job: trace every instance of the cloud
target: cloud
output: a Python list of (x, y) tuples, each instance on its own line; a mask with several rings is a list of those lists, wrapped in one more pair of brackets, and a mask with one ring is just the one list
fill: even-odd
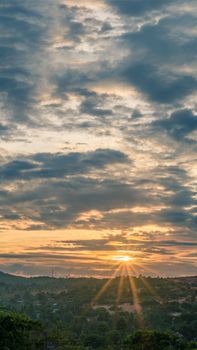
[(102, 117), (109, 116), (113, 115), (113, 111), (110, 109), (101, 108), (104, 102), (105, 102), (105, 98), (106, 96), (104, 94), (99, 96), (95, 93), (91, 93), (81, 104), (80, 108), (80, 112), (84, 114), (87, 114), (102, 118)]
[(129, 163), (128, 157), (123, 153), (119, 151), (107, 149), (98, 149), (95, 151), (91, 151), (84, 153), (75, 152), (67, 154), (56, 154), (42, 153), (27, 157), (27, 158), (12, 161), (0, 167), (0, 178), (5, 181), (8, 180), (18, 180), (42, 178), (62, 178), (68, 175), (74, 175), (85, 174), (89, 172), (94, 169), (102, 169), (107, 166), (118, 163)]
[(197, 116), (193, 114), (192, 110), (187, 109), (183, 109), (185, 110), (179, 110), (172, 113), (169, 118), (162, 119), (154, 121), (152, 124), (154, 131), (164, 132), (170, 137), (174, 138), (176, 141), (181, 142), (185, 141), (186, 142), (191, 142), (191, 141), (188, 137), (191, 133), (197, 130)]
[[(72, 252), (77, 251), (78, 253), (87, 251), (94, 252), (100, 251), (101, 252), (117, 252), (117, 244), (120, 250), (125, 250), (129, 252), (132, 251), (140, 251), (140, 252), (152, 250), (156, 252), (165, 247), (191, 247), (195, 248), (197, 245), (196, 241), (181, 241), (169, 240), (161, 241), (157, 240), (153, 241), (148, 239), (132, 239), (123, 235), (122, 237), (118, 237), (118, 236), (99, 239), (79, 240), (53, 241), (48, 245), (44, 246), (37, 246), (36, 250), (47, 252), (51, 254), (52, 251), (61, 252), (66, 254)], [(33, 249), (28, 247), (27, 250), (31, 251)], [(167, 250), (163, 249), (164, 255)]]
[[(127, 56), (121, 63), (119, 68), (120, 72), (120, 78), (124, 79), (139, 90), (147, 98), (152, 102), (167, 104), (173, 104), (190, 95), (196, 91), (197, 85), (195, 70), (192, 66), (196, 55), (196, 37), (193, 32), (191, 23), (196, 21), (192, 13), (186, 14), (179, 14), (175, 16), (173, 13), (170, 13), (154, 23), (146, 23), (136, 30), (129, 30), (119, 36), (120, 43), (124, 48), (128, 48), (130, 52)], [(188, 32), (183, 30), (187, 25)], [(184, 69), (190, 65), (190, 69)], [(121, 2), (114, 2), (118, 4)]]
[[(35, 265), (39, 263), (40, 273), (42, 274), (46, 273), (46, 268), (50, 269), (51, 267), (55, 268), (56, 274), (74, 273), (74, 275), (93, 275), (97, 272), (97, 276), (106, 276), (113, 273), (115, 266), (113, 266), (114, 257), (125, 254), (132, 258), (132, 264), (137, 272), (147, 275), (158, 274), (158, 259), (162, 260), (162, 264), (166, 265), (166, 269), (162, 265), (163, 273), (170, 275), (176, 275), (173, 269), (173, 266), (169, 267), (169, 256), (175, 256), (177, 253), (177, 259), (175, 262), (178, 268), (184, 261), (184, 271), (193, 271), (195, 266), (189, 258), (194, 257), (194, 251), (196, 248), (196, 241), (166, 240), (157, 240), (138, 238), (134, 239), (122, 234), (98, 239), (60, 240), (51, 241), (48, 245), (38, 245), (33, 248), (28, 246), (23, 253), (19, 254), (1, 253), (0, 257), (7, 260), (7, 264), (2, 268), (14, 272), (23, 270), (27, 274), (35, 274)], [(177, 261), (179, 253), (181, 256), (181, 262)], [(24, 264), (19, 264), (22, 259), (26, 261)], [(150, 272), (151, 265), (153, 270)], [(81, 269), (79, 271), (79, 262)], [(31, 270), (34, 265), (34, 271)], [(154, 264), (156, 259), (157, 265)], [(52, 271), (48, 270), (47, 274)], [(143, 261), (143, 265), (139, 262)]]
[[(68, 29), (66, 33), (65, 31), (64, 37), (65, 39), (67, 38), (71, 41), (75, 42), (75, 44), (80, 42), (82, 37), (86, 34), (86, 26), (82, 23), (79, 21), (77, 21), (75, 17), (77, 9), (73, 10), (72, 6), (70, 9), (66, 4), (59, 4), (59, 8), (61, 12), (61, 24), (62, 26), (67, 28)], [(69, 48), (69, 46), (66, 47)]]
[(192, 93), (197, 86), (197, 80), (191, 76), (187, 75), (182, 75), (174, 74), (174, 76), (168, 73), (160, 73), (157, 69), (157, 67), (155, 67), (150, 64), (140, 63), (136, 64), (131, 64), (131, 66), (127, 68), (123, 71), (123, 76), (129, 82), (139, 89), (139, 91), (145, 94), (151, 101), (159, 103), (172, 103)]
[[(196, 63), (196, 1), (175, 0), (171, 1), (151, 0), (105, 0), (106, 6), (85, 2), (84, 6), (49, 0), (33, 1), (1, 0), (0, 33), (0, 106), (1, 110), (0, 121), (1, 150), (0, 167), (0, 226), (2, 234), (17, 235), (34, 232), (35, 239), (45, 230), (46, 237), (54, 231), (83, 230), (90, 239), (83, 241), (80, 236), (80, 249), (70, 238), (70, 249), (74, 256), (79, 248), (80, 253), (94, 251), (99, 255), (115, 252), (113, 232), (119, 233), (118, 244), (145, 255), (156, 268), (154, 257), (158, 258), (157, 262), (171, 254), (177, 262), (176, 269), (181, 269), (182, 253), (189, 254), (193, 247), (190, 243), (196, 234), (195, 160), (196, 156), (196, 90), (197, 86)], [(83, 258), (83, 273), (95, 273), (97, 267)], [(80, 262), (70, 262), (70, 270), (80, 273)], [(36, 272), (29, 259), (29, 269), (21, 262), (21, 270)], [(92, 240), (95, 229), (100, 239)], [(110, 232), (110, 237), (102, 238), (105, 231)], [(17, 261), (19, 269), (21, 256), (19, 251)], [(167, 266), (161, 266), (161, 272), (167, 271)], [(194, 268), (186, 261), (188, 270)], [(1, 258), (5, 260), (11, 258), (11, 251), (9, 256)], [(18, 269), (13, 263), (9, 268)], [(39, 254), (39, 263), (44, 260)]]
[(42, 50), (42, 46), (44, 43), (44, 37), (46, 34), (46, 29), (43, 25), (46, 21), (40, 12), (33, 8), (23, 1), (19, 5), (15, 0), (11, 3), (3, 1), (1, 4), (0, 27), (1, 33), (1, 43), (0, 41), (1, 52), (0, 56), (2, 64), (0, 70), (0, 93), (1, 95), (8, 113), (8, 117), (19, 123), (21, 122), (25, 122), (29, 119), (28, 116), (34, 105), (36, 98), (36, 81), (40, 79), (32, 69), (34, 65), (32, 60), (37, 60), (36, 56), (38, 52)]
[[(136, 51), (132, 55), (133, 58), (137, 57), (141, 62), (147, 63), (151, 63), (154, 65), (158, 65), (158, 68), (163, 68), (164, 70), (169, 69), (176, 70), (180, 64), (188, 65), (195, 61), (196, 47), (196, 37), (192, 31), (193, 24), (195, 23), (195, 17), (192, 13), (188, 14), (180, 14), (176, 15), (169, 13), (169, 15), (162, 18), (154, 23), (146, 23), (137, 30), (124, 33), (120, 36), (121, 43), (124, 45), (128, 45), (133, 51), (134, 47)], [(188, 32), (186, 32), (182, 29), (187, 26)], [(168, 65), (166, 65), (166, 59), (168, 59)]]
[[(140, 0), (125, 0), (123, 1), (119, 0), (113, 1), (115, 0), (106, 0), (112, 7), (121, 14), (129, 16), (142, 16), (147, 12), (149, 12), (159, 10), (171, 3), (173, 2), (169, 0), (165, 1), (165, 3), (161, 0), (146, 0), (148, 1)], [(178, 1), (173, 1), (176, 2)]]

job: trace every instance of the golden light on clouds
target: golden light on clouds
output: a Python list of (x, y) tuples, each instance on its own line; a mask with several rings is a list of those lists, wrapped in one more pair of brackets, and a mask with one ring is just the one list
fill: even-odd
[(92, 85), (90, 84), (87, 86), (97, 93), (102, 94), (106, 93), (107, 94), (112, 94), (123, 97), (127, 97), (129, 96), (134, 98), (138, 98), (139, 96), (139, 94), (135, 88), (130, 86), (129, 84), (123, 83), (119, 83), (115, 81), (105, 80), (107, 81), (101, 81), (96, 84)]
[(78, 218), (77, 221), (81, 221), (82, 220), (87, 221), (92, 218), (93, 219), (97, 220), (102, 219), (103, 215), (100, 211), (96, 210), (90, 210), (90, 211), (82, 213)]

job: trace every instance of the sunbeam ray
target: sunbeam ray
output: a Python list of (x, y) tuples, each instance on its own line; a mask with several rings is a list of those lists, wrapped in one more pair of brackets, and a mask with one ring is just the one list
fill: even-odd
[(139, 297), (136, 285), (134, 280), (131, 274), (130, 266), (126, 265), (126, 269), (127, 271), (130, 288), (133, 299), (134, 306), (137, 316), (138, 325), (142, 328), (143, 326), (144, 328), (144, 323), (143, 312)]
[[(156, 300), (160, 303), (162, 302), (162, 298), (161, 297), (154, 288), (155, 287), (151, 286), (143, 275), (139, 275), (139, 277), (141, 281), (145, 287)], [(135, 272), (136, 272), (134, 264), (132, 267)], [(140, 266), (136, 263), (135, 264), (136, 266)], [(145, 268), (143, 268), (148, 271), (150, 270)]]
[(125, 264), (121, 264), (120, 277), (117, 291), (116, 306), (119, 302), (121, 297), (124, 284), (124, 280), (126, 269)]
[(119, 272), (121, 268), (121, 264), (119, 264), (115, 271), (114, 271), (112, 275), (106, 282), (99, 291), (93, 299), (90, 304), (92, 305), (90, 306), (93, 306), (105, 292), (109, 287), (113, 281), (115, 277), (117, 277)]

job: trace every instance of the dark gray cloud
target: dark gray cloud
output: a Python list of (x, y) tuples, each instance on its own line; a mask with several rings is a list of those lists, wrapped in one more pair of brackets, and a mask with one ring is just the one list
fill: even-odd
[[(193, 241), (182, 241), (168, 240), (164, 241), (160, 240), (153, 241), (148, 239), (144, 240), (136, 239), (131, 239), (123, 236), (121, 237), (115, 236), (114, 238), (110, 237), (108, 238), (85, 240), (87, 239), (81, 240), (76, 240), (58, 241), (52, 242), (48, 245), (44, 246), (38, 246), (35, 250), (52, 252), (53, 251), (71, 252), (74, 251), (83, 252), (92, 251), (96, 252), (97, 251), (106, 252), (104, 251), (111, 252), (116, 252), (117, 248), (114, 243), (118, 244), (120, 250), (135, 251), (142, 251), (146, 250), (147, 251), (151, 249), (156, 250), (163, 249), (163, 247), (176, 247), (174, 248), (183, 247), (191, 247), (195, 248), (197, 246), (197, 242)], [(164, 248), (163, 252), (167, 252), (169, 250)], [(27, 251), (32, 250), (30, 247)]]
[(32, 70), (32, 66), (33, 60), (36, 60), (36, 56), (38, 52), (42, 51), (45, 39), (46, 39), (46, 19), (38, 9), (32, 7), (32, 1), (22, 1), (19, 5), (16, 0), (11, 3), (6, 1), (1, 1), (0, 26), (1, 35), (0, 46), (0, 58), (2, 62), (0, 70), (0, 93), (3, 97), (5, 107), (9, 113), (8, 117), (14, 120), (18, 123), (28, 121), (28, 116), (34, 105), (36, 97), (35, 87), (40, 76), (36, 76), (36, 72)]
[[(196, 53), (197, 53), (196, 46), (197, 41), (196, 36), (192, 34), (192, 29), (195, 24), (196, 18), (190, 14), (178, 15), (177, 17), (172, 14), (161, 19), (157, 22), (153, 24), (144, 24), (138, 31), (128, 32), (124, 33), (119, 39), (122, 40), (122, 45), (128, 45), (131, 49), (135, 48), (138, 58), (138, 60), (155, 64), (160, 68), (163, 66), (168, 69), (172, 67), (175, 71), (180, 64), (190, 64), (195, 61)], [(183, 28), (187, 26), (188, 31), (184, 32)], [(166, 67), (166, 58), (168, 60), (168, 64)], [(141, 49), (141, 54), (138, 55)]]
[[(183, 65), (188, 65), (194, 63), (197, 52), (196, 47), (196, 36), (192, 34), (192, 27), (196, 20), (195, 16), (186, 14), (179, 14), (178, 17), (172, 14), (163, 18), (153, 24), (143, 24), (140, 29), (136, 31), (129, 31), (121, 35), (119, 39), (121, 45), (130, 49), (131, 53), (122, 64), (120, 68), (120, 78), (126, 79), (129, 83), (133, 85), (151, 101), (166, 104), (173, 104), (177, 102), (196, 91), (197, 85), (196, 77), (193, 70), (189, 73), (184, 72), (180, 67)], [(183, 30), (184, 27), (188, 27), (188, 32)], [(119, 1), (114, 3), (120, 4)]]
[(5, 181), (16, 180), (32, 179), (41, 178), (61, 178), (67, 175), (73, 175), (86, 174), (94, 169), (102, 169), (107, 166), (118, 163), (129, 163), (128, 157), (123, 152), (107, 149), (97, 149), (96, 151), (92, 151), (84, 153), (75, 152), (67, 154), (58, 154), (42, 153), (27, 157), (27, 158), (12, 161), (0, 167), (0, 178)]
[(159, 131), (159, 132), (163, 133), (163, 132), (167, 133), (167, 135), (173, 138), (177, 141), (181, 142), (185, 141), (189, 142), (188, 136), (193, 132), (197, 130), (197, 116), (193, 114), (192, 110), (186, 109), (184, 110), (179, 110), (172, 113), (169, 118), (162, 119), (154, 121), (152, 124), (152, 126), (155, 132)]
[(109, 116), (113, 115), (113, 111), (110, 109), (101, 108), (105, 101), (106, 96), (107, 95), (103, 94), (99, 96), (98, 94), (91, 92), (93, 93), (90, 92), (88, 97), (81, 103), (80, 110), (81, 113), (87, 114), (98, 117), (103, 118), (101, 117)]
[[(31, 188), (29, 181), (24, 185), (13, 192), (6, 191), (2, 192), (1, 201), (4, 205), (1, 209), (1, 217), (10, 221), (18, 219), (25, 219), (35, 222), (27, 228), (33, 230), (39, 230), (45, 228), (49, 229), (72, 226), (87, 229), (123, 229), (127, 230), (136, 226), (141, 227), (144, 225), (152, 225), (156, 224), (168, 227), (180, 228), (183, 232), (187, 228), (191, 234), (195, 231), (196, 221), (194, 214), (192, 210), (186, 210), (184, 206), (195, 205), (196, 201), (192, 196), (193, 193), (188, 189), (181, 186), (177, 187), (168, 181), (164, 182), (154, 181), (153, 186), (148, 189), (139, 181), (139, 185), (131, 183), (109, 179), (105, 180), (89, 178), (86, 174), (86, 178), (82, 177), (67, 178), (63, 181), (49, 181), (49, 178), (42, 178), (42, 182)], [(166, 196), (164, 189), (164, 193), (155, 192), (154, 186), (163, 186), (165, 184), (167, 194), (170, 190), (170, 195)], [(130, 211), (130, 209), (140, 206), (148, 206), (149, 212)], [(158, 210), (150, 209), (155, 206), (164, 206), (165, 208)], [(20, 163), (20, 167), (26, 168), (28, 165)], [(94, 210), (98, 211), (98, 217), (96, 212), (90, 213)]]
[[(61, 23), (63, 27), (67, 27), (68, 29), (64, 35), (64, 39), (66, 39), (73, 40), (75, 43), (75, 45), (80, 42), (82, 37), (86, 34), (86, 28), (84, 24), (79, 21), (77, 21), (75, 17), (77, 10), (76, 6), (75, 9), (71, 8), (70, 8), (64, 4), (60, 4), (59, 6), (61, 13)], [(66, 45), (65, 46), (68, 50), (69, 46)]]
[(164, 2), (161, 0), (145, 0), (147, 1), (141, 0), (123, 0), (125, 1), (117, 0), (106, 0), (106, 2), (110, 4), (116, 10), (121, 14), (132, 16), (142, 16), (147, 12), (155, 11), (157, 10), (161, 10), (161, 9), (169, 4), (179, 2), (176, 0), (172, 1), (168, 0)]
[(91, 81), (90, 77), (85, 73), (87, 72), (81, 72), (80, 70), (76, 69), (67, 69), (66, 72), (61, 72), (60, 74), (56, 74), (52, 79), (56, 86), (56, 90), (55, 92), (56, 96), (60, 96), (64, 97), (65, 100), (66, 96), (64, 95), (70, 92), (75, 92), (82, 93), (82, 94), (87, 92), (87, 90), (82, 88), (84, 84), (89, 82), (90, 81)]
[(157, 67), (152, 65), (149, 63), (137, 63), (130, 66), (123, 71), (123, 77), (129, 82), (138, 88), (140, 92), (146, 95), (151, 101), (159, 103), (172, 103), (192, 93), (197, 87), (197, 82), (195, 78), (191, 76), (187, 75), (175, 74), (173, 75), (167, 72), (160, 73)]
[[(86, 228), (104, 226), (111, 228), (117, 225), (114, 219), (114, 214), (109, 215), (109, 219), (107, 216), (103, 219), (98, 220), (90, 217), (87, 221), (83, 219), (79, 219), (80, 214), (93, 210), (97, 210), (103, 212), (119, 208), (127, 208), (147, 202), (146, 196), (141, 189), (136, 189), (130, 184), (113, 180), (105, 180), (79, 177), (57, 182), (46, 181), (32, 188), (28, 182), (23, 188), (19, 187), (17, 191), (11, 192), (5, 192), (0, 201), (5, 204), (1, 210), (2, 218), (10, 213), (18, 214), (19, 218), (24, 218), (35, 221), (33, 223), (39, 222), (43, 223), (45, 227), (49, 229), (74, 225)], [(128, 222), (123, 225), (128, 227)], [(125, 217), (122, 213), (122, 219)], [(35, 228), (32, 225), (30, 229)], [(121, 223), (118, 224), (120, 228)]]

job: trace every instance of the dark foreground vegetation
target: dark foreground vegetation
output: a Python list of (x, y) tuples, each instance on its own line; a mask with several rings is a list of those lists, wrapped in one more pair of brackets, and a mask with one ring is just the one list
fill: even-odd
[[(197, 343), (196, 286), (197, 278), (162, 279), (158, 278), (134, 278), (133, 282), (136, 287), (138, 297), (136, 302), (136, 292), (132, 293), (128, 277), (113, 279), (110, 284), (107, 280), (89, 279), (74, 279), (34, 278), (28, 279), (7, 275), (0, 272), (0, 350), (44, 350), (48, 349), (61, 350), (131, 350), (197, 350)], [(140, 309), (138, 304), (140, 300)]]

